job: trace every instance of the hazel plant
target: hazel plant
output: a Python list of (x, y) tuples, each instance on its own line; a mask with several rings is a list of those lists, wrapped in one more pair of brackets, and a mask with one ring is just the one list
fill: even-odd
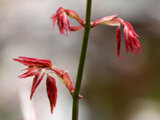
[[(78, 120), (78, 112), (79, 100), (83, 97), (79, 94), (82, 80), (84, 66), (87, 49), (88, 40), (89, 36), (90, 30), (91, 29), (99, 25), (116, 26), (117, 26), (116, 32), (117, 54), (118, 57), (121, 58), (120, 56), (121, 40), (121, 29), (122, 29), (125, 42), (125, 46), (127, 54), (131, 50), (131, 54), (136, 54), (140, 53), (141, 49), (140, 43), (139, 42), (137, 38), (139, 37), (135, 32), (131, 24), (121, 18), (117, 17), (117, 14), (104, 17), (100, 19), (96, 20), (92, 22), (90, 21), (91, 17), (91, 12), (92, 0), (87, 0), (86, 9), (86, 19), (85, 21), (74, 11), (70, 9), (65, 9), (61, 7), (56, 11), (56, 13), (51, 16), (52, 23), (52, 27), (54, 28), (56, 21), (59, 28), (59, 30), (60, 34), (67, 35), (67, 36), (73, 31), (78, 31), (84, 28), (84, 32), (82, 46), (80, 56), (79, 64), (78, 68), (76, 81), (75, 88), (73, 86), (69, 76), (68, 73), (52, 65), (51, 61), (47, 59), (42, 59), (27, 57), (23, 57), (21, 56), (17, 58), (12, 59), (28, 67), (27, 68), (23, 70), (27, 70), (23, 74), (18, 77), (21, 78), (25, 78), (29, 77), (34, 76), (32, 85), (31, 90), (30, 99), (32, 99), (32, 97), (36, 89), (43, 79), (46, 73), (46, 71), (50, 71), (47, 73), (46, 84), (46, 89), (50, 104), (51, 113), (53, 113), (53, 109), (55, 108), (56, 104), (57, 96), (57, 92), (56, 81), (54, 77), (52, 77), (52, 74), (56, 74), (57, 76), (64, 84), (69, 91), (73, 99), (72, 120)], [(80, 24), (77, 26), (71, 26), (68, 17), (77, 21)]]

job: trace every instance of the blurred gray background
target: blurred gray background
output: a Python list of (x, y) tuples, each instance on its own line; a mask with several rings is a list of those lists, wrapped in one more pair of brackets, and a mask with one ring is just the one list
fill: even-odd
[[(119, 59), (116, 54), (115, 27), (110, 27), (101, 25), (91, 30), (85, 67), (81, 92), (84, 97), (80, 102), (80, 120), (160, 120), (160, 35), (160, 0), (136, 0), (132, 1), (124, 0), (93, 0), (92, 21), (110, 15), (117, 13), (118, 16), (128, 21), (133, 25), (135, 30), (140, 36), (139, 40), (142, 47), (142, 52), (138, 55), (126, 54), (123, 43), (122, 42), (121, 55), (126, 59)], [(75, 83), (76, 74), (83, 35), (83, 30), (77, 32), (73, 32), (67, 37), (63, 35), (59, 35), (57, 24), (53, 32), (50, 17), (60, 6), (74, 10), (85, 20), (85, 12), (86, 0), (11, 0), (0, 0), (0, 120), (34, 120), (34, 118), (28, 119), (24, 116), (31, 116), (33, 110), (35, 113), (37, 120), (71, 120), (72, 100), (70, 95), (63, 84), (57, 79), (58, 97), (57, 104), (53, 115), (50, 114), (49, 104), (46, 93), (45, 80), (44, 80), (37, 89), (32, 101), (29, 100), (29, 94), (32, 82), (32, 78), (22, 79), (18, 79), (17, 76), (23, 73), (20, 70), (26, 67), (15, 62), (11, 59), (20, 56), (24, 56), (51, 59), (54, 65), (64, 70), (68, 70), (70, 76), (74, 85)], [(70, 19), (72, 25), (78, 25), (75, 21)]]

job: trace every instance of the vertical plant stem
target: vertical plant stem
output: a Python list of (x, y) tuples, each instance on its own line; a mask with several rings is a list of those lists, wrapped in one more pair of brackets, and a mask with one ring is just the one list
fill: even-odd
[(86, 56), (87, 48), (88, 41), (90, 29), (90, 24), (91, 12), (92, 0), (87, 0), (86, 11), (86, 23), (83, 37), (83, 41), (81, 51), (79, 63), (77, 75), (75, 89), (73, 96), (73, 101), (72, 116), (72, 120), (78, 120), (78, 112), (79, 106), (78, 108), (79, 104), (79, 99), (78, 97), (80, 90), (82, 80), (84, 65)]

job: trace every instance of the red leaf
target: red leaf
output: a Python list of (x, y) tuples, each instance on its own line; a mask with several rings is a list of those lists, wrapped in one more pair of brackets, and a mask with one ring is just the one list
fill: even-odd
[(52, 65), (50, 60), (44, 59), (32, 58), (28, 57), (24, 57), (20, 56), (22, 57), (17, 58), (19, 59), (15, 58), (13, 60), (18, 62), (27, 66), (35, 66), (45, 68), (49, 67), (49, 69)]
[(121, 34), (120, 27), (118, 27), (116, 31), (116, 36), (117, 48), (117, 54), (119, 58), (120, 56), (120, 50), (121, 38)]
[(35, 75), (32, 85), (31, 92), (30, 99), (32, 99), (32, 97), (36, 89), (42, 80), (45, 74), (45, 70), (44, 69), (40, 69), (36, 75)]
[(17, 77), (21, 79), (22, 78), (24, 78), (36, 75), (37, 70), (36, 67), (31, 67), (24, 70), (28, 70), (26, 72), (19, 76)]
[(51, 113), (53, 113), (53, 110), (56, 104), (57, 96), (57, 91), (55, 79), (51, 76), (47, 75), (46, 85), (47, 87), (47, 93), (50, 103)]

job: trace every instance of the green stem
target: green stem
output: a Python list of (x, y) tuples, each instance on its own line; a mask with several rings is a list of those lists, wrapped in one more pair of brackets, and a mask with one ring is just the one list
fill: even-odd
[(90, 29), (90, 24), (91, 12), (92, 0), (87, 0), (86, 13), (86, 23), (83, 37), (83, 41), (81, 51), (79, 63), (79, 65), (78, 69), (76, 82), (75, 89), (73, 96), (73, 103), (72, 116), (72, 120), (78, 120), (78, 112), (79, 100), (78, 96), (80, 91), (80, 87), (81, 85), (83, 72), (85, 60), (86, 56), (87, 48), (88, 41)]

